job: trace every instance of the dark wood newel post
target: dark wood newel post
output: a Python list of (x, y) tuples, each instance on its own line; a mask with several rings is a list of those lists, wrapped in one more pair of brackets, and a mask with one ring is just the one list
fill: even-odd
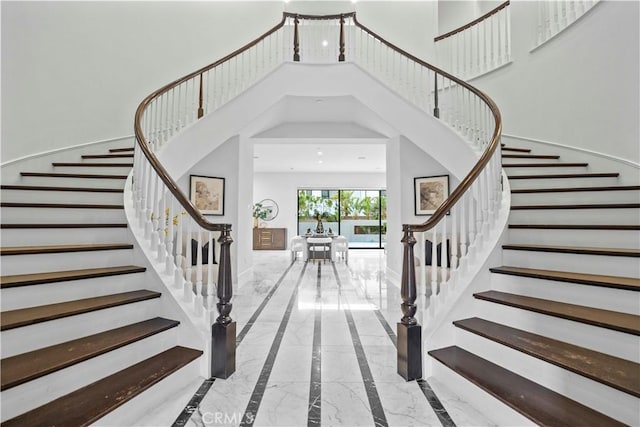
[(211, 360), (212, 366), (211, 373), (212, 377), (225, 379), (235, 372), (236, 332), (236, 322), (229, 317), (232, 307), (231, 300), (233, 291), (232, 284), (231, 264), (230, 253), (230, 246), (233, 241), (230, 235), (231, 227), (227, 225), (223, 230), (218, 240), (221, 248), (220, 253), (217, 290), (217, 298), (218, 296), (217, 308), (219, 315), (212, 327), (212, 355)]
[(198, 114), (198, 118), (202, 118), (204, 114), (203, 105), (203, 75), (204, 74), (200, 73), (199, 86), (199, 103)]
[(422, 378), (422, 360), (421, 327), (415, 318), (417, 307), (415, 303), (417, 296), (416, 275), (415, 271), (414, 250), (413, 248), (416, 242), (412, 231), (405, 226), (402, 242), (404, 247), (401, 283), (401, 294), (402, 302), (401, 307), (403, 316), (397, 326), (397, 372), (407, 381)]
[(293, 40), (294, 48), (293, 62), (298, 62), (300, 61), (299, 48), (299, 37), (298, 28), (299, 20), (297, 14), (294, 19), (294, 42)]
[(434, 117), (439, 118), (438, 96), (438, 90), (437, 73), (435, 73), (434, 76)]
[(344, 15), (340, 14), (340, 28), (339, 49), (339, 59), (338, 57), (339, 62), (344, 62), (345, 60), (345, 54), (344, 56), (345, 49), (344, 28)]

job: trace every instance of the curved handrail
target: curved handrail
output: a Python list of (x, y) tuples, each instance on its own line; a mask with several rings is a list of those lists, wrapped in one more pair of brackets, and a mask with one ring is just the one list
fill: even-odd
[(204, 216), (182, 192), (155, 155), (149, 148), (149, 143), (145, 138), (142, 128), (142, 117), (148, 105), (156, 98), (185, 82), (203, 73), (212, 69), (221, 64), (246, 51), (284, 26), (287, 17), (283, 15), (282, 21), (275, 26), (257, 38), (231, 53), (220, 59), (164, 86), (148, 95), (140, 104), (136, 110), (134, 122), (134, 131), (136, 140), (142, 151), (152, 167), (163, 182), (186, 211), (196, 222), (202, 228), (209, 231), (229, 231), (231, 228), (231, 224), (210, 223)]
[(323, 15), (310, 15), (300, 14), (289, 12), (283, 12), (284, 17), (303, 19), (312, 20), (327, 20), (344, 18), (355, 17), (356, 13), (354, 12), (350, 12), (341, 14)]
[(387, 46), (392, 49), (403, 55), (464, 87), (474, 93), (488, 105), (493, 115), (495, 122), (495, 126), (489, 146), (472, 169), (449, 196), (431, 216), (427, 221), (421, 224), (403, 224), (403, 231), (420, 232), (432, 229), (458, 201), (477, 178), (488, 163), (499, 145), (502, 128), (502, 123), (500, 111), (494, 101), (482, 91), (460, 79), (438, 68), (427, 63), (387, 41), (357, 21), (357, 19), (354, 14), (354, 23), (365, 32), (378, 39)]
[(479, 23), (487, 19), (501, 10), (510, 5), (510, 1), (508, 0), (507, 1), (498, 6), (480, 17), (460, 27), (441, 35), (434, 38), (434, 42), (437, 42), (441, 40), (445, 39), (474, 26)]

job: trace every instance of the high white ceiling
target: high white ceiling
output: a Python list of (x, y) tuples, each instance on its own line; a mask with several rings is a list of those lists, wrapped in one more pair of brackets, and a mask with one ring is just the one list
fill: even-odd
[(386, 143), (396, 132), (370, 110), (352, 96), (308, 97), (286, 96), (259, 119), (247, 131), (254, 145), (254, 172), (283, 172), (290, 173), (301, 172), (334, 173), (363, 172), (384, 173), (386, 169)]

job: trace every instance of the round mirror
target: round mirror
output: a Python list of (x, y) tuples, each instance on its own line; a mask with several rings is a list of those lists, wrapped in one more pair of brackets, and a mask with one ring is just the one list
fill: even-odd
[(263, 209), (267, 212), (264, 221), (270, 221), (274, 219), (278, 214), (279, 210), (279, 208), (277, 204), (274, 200), (270, 199), (263, 199), (263, 200), (259, 202), (262, 206)]

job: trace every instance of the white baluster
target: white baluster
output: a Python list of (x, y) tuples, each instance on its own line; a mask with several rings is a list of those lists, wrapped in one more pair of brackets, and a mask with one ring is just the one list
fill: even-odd
[(431, 240), (432, 244), (431, 251), (431, 304), (435, 303), (437, 298), (436, 296), (438, 292), (437, 269), (437, 225), (432, 228), (432, 236)]
[(166, 246), (165, 270), (165, 274), (170, 275), (174, 274), (175, 263), (174, 250), (175, 252), (174, 243), (175, 239), (174, 222), (174, 218), (178, 218), (174, 216), (175, 212), (175, 200), (172, 194), (169, 192), (167, 193), (168, 201), (167, 227)]
[(182, 214), (182, 207), (179, 203), (177, 207), (178, 208), (176, 216), (177, 216), (177, 225), (175, 253), (176, 253), (175, 259), (174, 282), (174, 287), (178, 289), (183, 288), (184, 278), (183, 273), (182, 262), (183, 256), (187, 255), (182, 253), (182, 249), (183, 245), (182, 241), (184, 237), (183, 234), (183, 225), (185, 218)]
[(159, 208), (159, 197), (158, 199), (159, 188), (158, 190), (160, 178), (154, 174), (152, 180), (153, 184), (150, 195), (152, 211), (151, 216), (152, 222), (150, 238), (150, 249), (155, 252), (158, 248), (159, 235), (158, 231), (162, 215)]
[(441, 266), (440, 270), (441, 276), (440, 282), (441, 284), (441, 293), (444, 287), (446, 293), (446, 284), (448, 280), (447, 276), (449, 264), (448, 259), (448, 249), (447, 242), (448, 238), (447, 233), (447, 215), (445, 215), (441, 221), (442, 225), (442, 236), (440, 264)]
[(196, 286), (202, 287), (203, 266), (202, 247), (204, 246), (202, 240), (204, 232), (198, 226), (197, 237), (197, 245), (196, 268)]
[(188, 303), (192, 302), (193, 294), (193, 285), (191, 281), (192, 273), (192, 258), (193, 254), (192, 245), (192, 237), (193, 239), (192, 230), (192, 220), (188, 215), (186, 218), (188, 222), (187, 227), (187, 232), (185, 244), (184, 246), (186, 251), (186, 269), (185, 273), (186, 279), (183, 286), (183, 297), (184, 301)]
[(163, 182), (158, 178), (158, 182), (160, 186), (160, 195), (158, 201), (159, 222), (158, 227), (158, 236), (157, 259), (158, 263), (164, 263), (166, 258), (166, 252), (165, 239), (167, 235), (168, 231), (166, 224), (168, 220), (168, 215), (169, 213), (166, 207), (166, 197), (165, 193), (166, 189)]
[(468, 248), (467, 244), (468, 240), (467, 229), (467, 225), (469, 222), (469, 209), (468, 207), (470, 190), (468, 189), (463, 195), (460, 201), (460, 268), (464, 271), (467, 264)]

